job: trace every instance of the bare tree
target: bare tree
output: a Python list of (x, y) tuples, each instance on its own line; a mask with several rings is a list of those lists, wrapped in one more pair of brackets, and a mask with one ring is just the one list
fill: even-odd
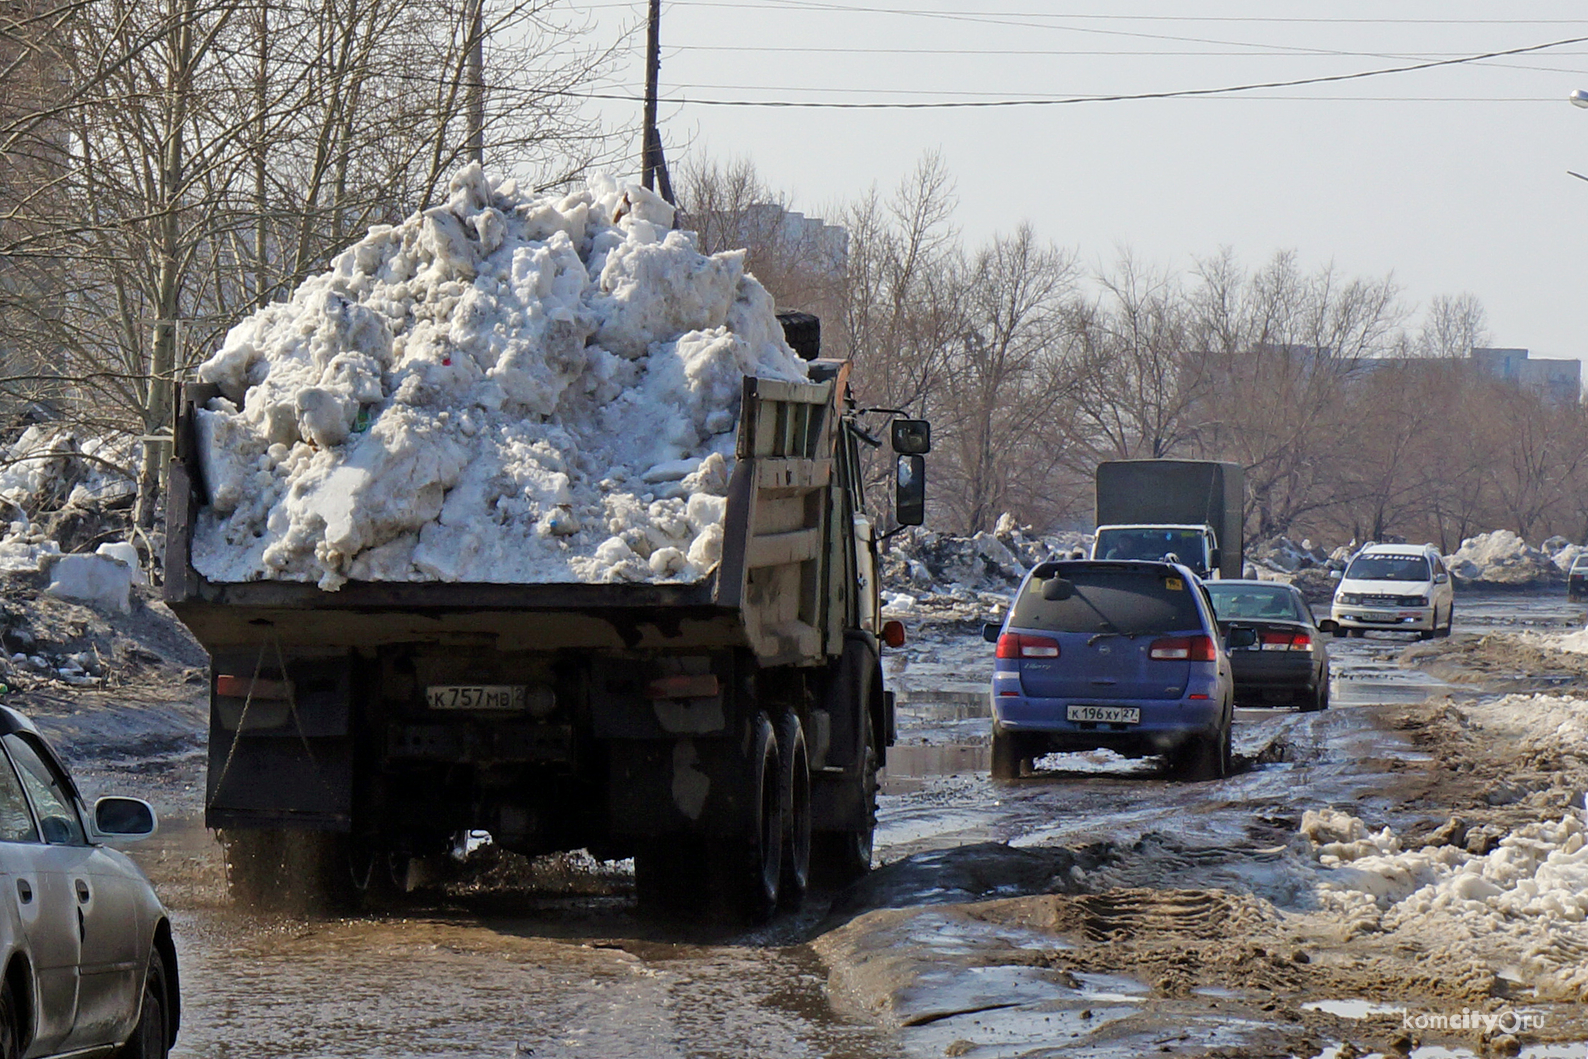
[(999, 236), (977, 254), (961, 278), (962, 331), (959, 343), (944, 356), (943, 382), (937, 405), (940, 409), (939, 479), (945, 482), (943, 506), (955, 514), (955, 526), (971, 533), (989, 529), (1022, 484), (1041, 484), (1056, 461), (1042, 429), (1059, 409), (1066, 379), (1061, 367), (1064, 301), (1074, 288), (1074, 256), (1038, 241), (1028, 224), (1008, 236)]
[(1455, 296), (1439, 295), (1432, 299), (1425, 313), (1421, 329), (1415, 341), (1409, 344), (1410, 351), (1419, 356), (1449, 359), (1464, 359), (1470, 357), (1473, 350), (1487, 345), (1491, 341), (1487, 326), (1486, 310), (1474, 294), (1465, 293)]
[[(169, 428), (173, 385), (240, 315), (290, 291), (372, 223), (389, 222), (431, 203), (468, 148), (466, 121), (468, 28), (451, 0), (292, 0), (265, 8), (242, 8), (212, 0), (52, 0), (56, 7), (0, 38), (27, 41), (52, 81), (50, 96), (0, 119), (0, 158), (54, 150), (60, 157), (46, 190), (0, 203), (10, 224), (0, 231), (0, 274), (16, 278), (7, 304), (47, 341), (77, 404), (129, 432), (156, 435)], [(543, 187), (562, 183), (607, 150), (611, 142), (579, 112), (578, 90), (601, 75), (611, 51), (581, 43), (580, 28), (543, 0), (509, 0), (490, 9), (485, 136), (493, 166)], [(150, 445), (142, 474), (141, 522), (153, 519), (160, 447)], [(18, 262), (70, 262), (70, 268), (20, 268)]]

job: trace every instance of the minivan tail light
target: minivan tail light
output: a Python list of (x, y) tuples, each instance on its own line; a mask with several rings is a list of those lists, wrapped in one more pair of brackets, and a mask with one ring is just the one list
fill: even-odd
[(1156, 640), (1149, 646), (1149, 658), (1159, 660), (1215, 661), (1217, 656), (1212, 639), (1205, 635), (1186, 637), (1164, 637)]
[(1029, 658), (1054, 659), (1060, 657), (1060, 646), (1057, 641), (1047, 637), (1034, 636), (1016, 633), (1003, 633), (998, 639), (995, 654), (997, 659), (1012, 659)]

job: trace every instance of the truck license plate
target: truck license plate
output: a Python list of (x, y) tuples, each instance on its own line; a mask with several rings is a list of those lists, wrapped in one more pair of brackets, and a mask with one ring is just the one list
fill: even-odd
[(522, 710), (526, 708), (527, 686), (493, 685), (444, 685), (426, 687), (427, 707), (437, 710)]
[(1067, 709), (1067, 719), (1072, 722), (1119, 723), (1134, 724), (1140, 722), (1140, 708), (1117, 707), (1086, 705), (1069, 705)]

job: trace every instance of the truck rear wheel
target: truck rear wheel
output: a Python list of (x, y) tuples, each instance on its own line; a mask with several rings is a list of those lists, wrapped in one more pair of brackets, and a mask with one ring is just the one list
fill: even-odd
[(777, 738), (779, 753), (779, 786), (783, 827), (782, 870), (779, 899), (781, 907), (795, 912), (802, 906), (808, 889), (811, 863), (812, 832), (811, 827), (809, 758), (800, 717), (791, 711), (779, 723)]
[(782, 860), (784, 832), (779, 774), (779, 746), (771, 723), (763, 712), (752, 721), (750, 750), (746, 760), (744, 789), (751, 800), (751, 817), (738, 835), (713, 838), (711, 861), (715, 863), (714, 876), (724, 884), (732, 911), (755, 923), (769, 919), (777, 907), (783, 869)]
[(229, 830), (222, 831), (229, 891), (235, 904), (254, 911), (308, 914), (343, 910), (352, 903), (354, 889), (346, 836), (328, 832), (251, 829)]

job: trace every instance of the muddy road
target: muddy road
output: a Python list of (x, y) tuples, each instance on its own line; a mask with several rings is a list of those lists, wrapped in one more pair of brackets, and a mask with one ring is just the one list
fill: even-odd
[[(1403, 852), (1433, 841), (1448, 867), (1521, 827), (1580, 812), (1588, 770), (1579, 759), (1517, 759), (1479, 739), (1479, 705), (1527, 685), (1529, 659), (1488, 646), (1582, 629), (1585, 611), (1550, 595), (1463, 598), (1451, 644), (1409, 669), (1406, 639), (1333, 640), (1333, 708), (1322, 714), (1240, 709), (1236, 721), (1237, 774), (1221, 782), (1186, 784), (1163, 779), (1155, 761), (1131, 762), (1105, 754), (1050, 756), (1031, 779), (995, 784), (986, 777), (985, 680), (991, 649), (969, 630), (927, 632), (889, 660), (889, 679), (900, 694), (900, 745), (890, 752), (877, 847), (879, 870), (845, 893), (818, 893), (805, 913), (747, 933), (679, 929), (638, 917), (626, 868), (566, 858), (502, 885), (455, 889), (393, 912), (338, 919), (259, 918), (229, 905), (216, 844), (199, 824), (203, 763), (190, 709), (166, 708), (163, 733), (133, 755), (72, 752), (84, 789), (148, 795), (162, 812), (163, 833), (136, 853), (172, 908), (183, 966), (184, 1026), (177, 1057), (497, 1057), (1195, 1055), (1588, 1055), (1588, 1028), (1569, 978), (1579, 935), (1555, 933), (1513, 968), (1498, 934), (1395, 905)], [(105, 733), (65, 708), (42, 725), (89, 748)], [(1583, 843), (1559, 828), (1531, 841), (1571, 862)], [(1573, 687), (1572, 661), (1536, 689)], [(1495, 801), (1501, 780), (1528, 788)], [(1356, 872), (1342, 889), (1335, 863)]]

